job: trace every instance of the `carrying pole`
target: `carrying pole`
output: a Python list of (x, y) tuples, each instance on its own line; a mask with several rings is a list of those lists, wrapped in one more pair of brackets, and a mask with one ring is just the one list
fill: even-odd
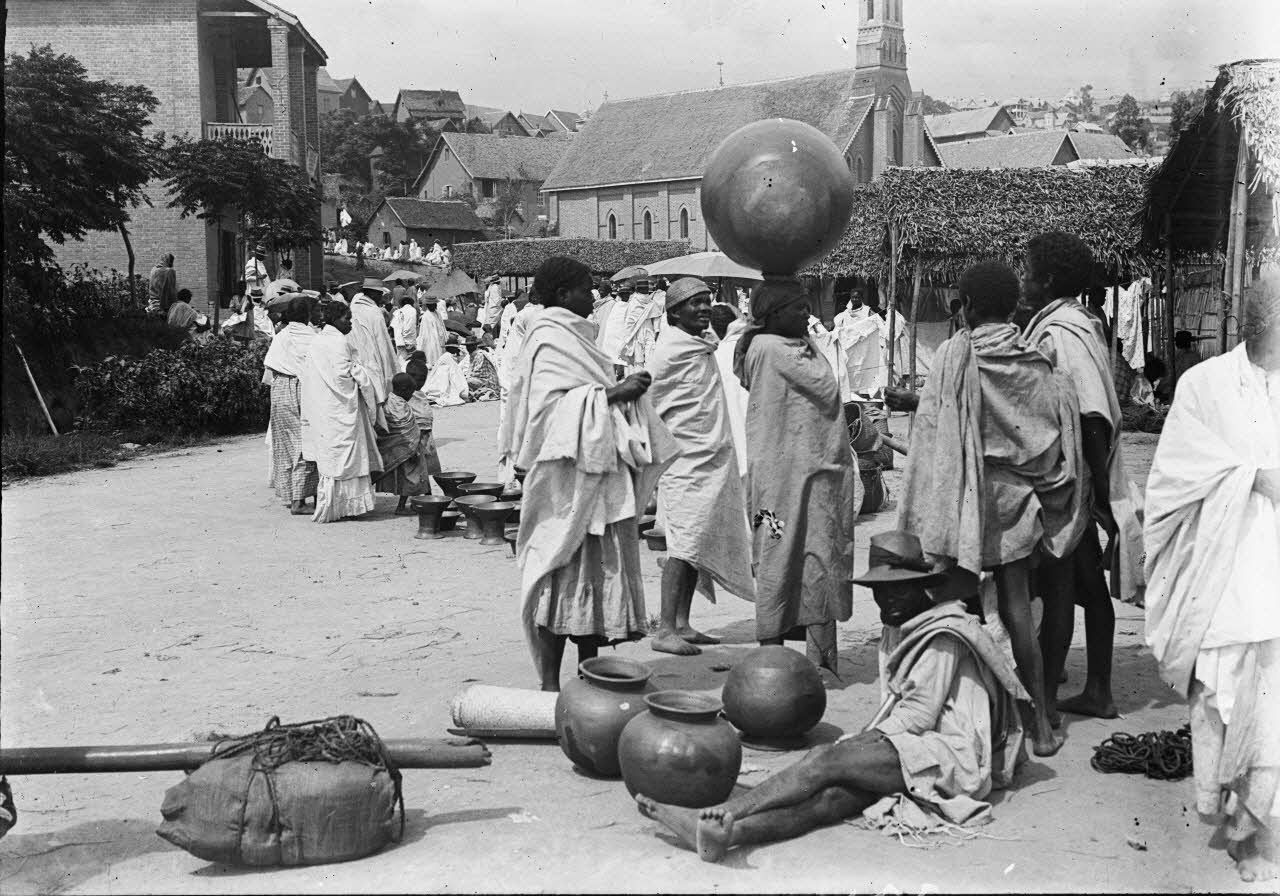
[(31, 386), (36, 396), (41, 409), (53, 435), (58, 436), (60, 434), (53, 420), (23, 351), (17, 341), (11, 334), (11, 338), (21, 360)]
[(891, 224), (889, 233), (890, 245), (890, 269), (888, 299), (888, 330), (889, 328), (887, 367), (887, 379), (889, 387), (895, 387), (896, 312), (897, 249), (896, 242), (896, 230)]

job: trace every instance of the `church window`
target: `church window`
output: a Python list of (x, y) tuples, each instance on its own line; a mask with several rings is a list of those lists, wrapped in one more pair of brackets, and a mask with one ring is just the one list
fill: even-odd
[(864, 163), (863, 159), (860, 155), (856, 161), (854, 171), (856, 182), (861, 183), (865, 182), (864, 179)]
[(680, 211), (679, 220), (679, 232), (680, 238), (687, 239), (689, 236), (689, 226), (690, 216), (687, 208), (682, 207)]
[(611, 241), (617, 239), (617, 221), (615, 216), (612, 212), (608, 215), (607, 224), (608, 237)]
[(875, 18), (874, 5), (874, 0), (866, 0), (866, 18), (869, 20)]
[(652, 240), (652, 214), (646, 209), (643, 215), (643, 240)]

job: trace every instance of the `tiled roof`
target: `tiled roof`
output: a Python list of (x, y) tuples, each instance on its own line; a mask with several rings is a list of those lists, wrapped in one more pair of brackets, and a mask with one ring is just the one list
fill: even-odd
[(709, 156), (724, 138), (746, 124), (773, 117), (795, 118), (818, 128), (844, 150), (856, 134), (874, 101), (872, 86), (855, 86), (857, 73), (851, 69), (786, 80), (640, 98), (609, 103), (599, 108), (571, 143), (562, 159), (544, 185), (544, 189), (555, 190), (701, 177)]
[(978, 109), (966, 110), (943, 114), (925, 116), (926, 124), (935, 139), (943, 139), (973, 133), (983, 133), (991, 128), (1002, 107), (994, 106)]
[(438, 201), (399, 197), (388, 197), (384, 201), (406, 228), (419, 229), (468, 231), (483, 232), (484, 226), (469, 206), (460, 201)]
[(489, 128), (495, 127), (510, 115), (516, 121), (519, 126), (527, 132), (527, 129), (523, 122), (518, 118), (507, 111), (498, 110), (493, 112), (483, 113), (475, 116)]
[(481, 117), (495, 113), (503, 113), (507, 110), (500, 109), (495, 107), (465, 104), (465, 112), (468, 118), (477, 117)]
[(560, 110), (550, 110), (546, 117), (550, 121), (553, 116), (557, 119), (569, 130), (576, 130), (578, 121), (581, 117), (579, 113)]
[(444, 133), (441, 140), (450, 149), (473, 178), (507, 179), (542, 182), (550, 175), (556, 164), (572, 144), (567, 141), (538, 139), (527, 137), (503, 137), (498, 135), (478, 134)]
[(345, 93), (356, 79), (354, 78), (333, 79), (333, 83), (340, 92)]
[(1066, 144), (1067, 150), (1067, 162), (1080, 158), (1109, 158), (1114, 159), (1132, 157), (1134, 153), (1121, 141), (1112, 135), (1083, 134), (1058, 130), (1042, 131), (976, 139), (944, 144), (940, 146), (945, 166), (949, 168), (1032, 168), (1052, 165)]
[(345, 86), (341, 86), (332, 78), (324, 67), (319, 67), (316, 71), (316, 84), (317, 90), (321, 92), (340, 93), (344, 92)]
[(398, 98), (412, 115), (423, 114), (451, 114), (466, 115), (466, 106), (457, 90), (401, 90)]

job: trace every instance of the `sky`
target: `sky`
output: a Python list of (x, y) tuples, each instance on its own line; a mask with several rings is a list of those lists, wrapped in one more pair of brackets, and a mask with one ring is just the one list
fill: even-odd
[[(469, 104), (540, 113), (552, 108), (574, 111), (594, 109), (604, 101), (716, 86), (721, 61), (725, 83), (748, 83), (853, 67), (858, 15), (853, 0), (277, 0), (299, 18), (329, 55), (328, 71), (335, 78), (356, 76), (375, 99), (393, 101), (399, 88), (457, 89)], [(1054, 99), (1085, 83), (1094, 85), (1094, 95), (1131, 92), (1142, 98), (1213, 81), (1218, 63), (1280, 54), (1280, 0), (902, 0), (912, 86), (933, 96), (986, 96), (1001, 100), (1031, 95)]]

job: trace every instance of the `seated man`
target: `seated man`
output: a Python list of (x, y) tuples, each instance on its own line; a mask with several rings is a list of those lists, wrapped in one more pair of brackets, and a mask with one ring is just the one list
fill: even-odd
[(860, 814), (886, 797), (911, 800), (926, 813), (957, 825), (979, 819), (990, 810), (983, 800), (993, 787), (1006, 787), (1025, 753), (1016, 702), (1029, 700), (1010, 663), (974, 617), (966, 614), (960, 600), (976, 589), (976, 580), (962, 570), (932, 572), (915, 535), (890, 531), (871, 538), (871, 569), (855, 583), (871, 587), (886, 628), (881, 641), (883, 706), (861, 733), (813, 749), (794, 765), (719, 806), (698, 810), (661, 804), (641, 794), (636, 797), (641, 813), (667, 826), (705, 861), (718, 862), (732, 846), (789, 839)]

